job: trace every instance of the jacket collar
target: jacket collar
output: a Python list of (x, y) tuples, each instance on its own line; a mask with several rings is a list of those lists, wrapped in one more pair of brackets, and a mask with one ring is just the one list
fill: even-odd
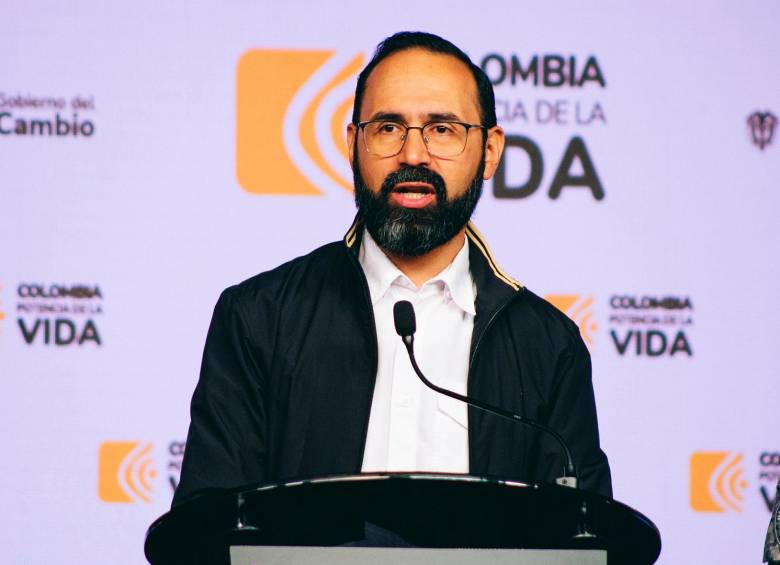
[[(466, 231), (467, 241), (469, 245), (469, 254), (470, 270), (476, 286), (477, 292), (475, 307), (477, 315), (475, 322), (475, 335), (478, 326), (488, 323), (492, 313), (500, 308), (506, 303), (524, 290), (523, 286), (502, 270), (495, 260), (483, 237), (473, 224), (469, 221)], [(344, 243), (346, 247), (357, 260), (359, 250), (362, 243), (363, 225), (363, 218), (358, 214), (344, 237)]]

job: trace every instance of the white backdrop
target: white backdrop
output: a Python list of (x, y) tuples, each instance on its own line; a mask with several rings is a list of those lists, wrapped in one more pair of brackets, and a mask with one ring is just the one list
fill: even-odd
[[(337, 6), (288, 2), (176, 3), (4, 2), (0, 55), (0, 444), (1, 507), (0, 560), (5, 563), (143, 563), (142, 540), (148, 524), (169, 507), (208, 321), (220, 289), (343, 235), (354, 213), (340, 139), (355, 73), (380, 39), (404, 28), (440, 33), (465, 49), (495, 79), (500, 121), (514, 140), (506, 155), (504, 181), (488, 184), (475, 218), (504, 269), (572, 315), (590, 340), (603, 444), (612, 464), (616, 498), (647, 514), (662, 530), (662, 565), (759, 563), (769, 512), (762, 490), (771, 498), (780, 463), (776, 418), (778, 404), (778, 281), (780, 142), (754, 143), (747, 118), (756, 112), (780, 113), (780, 4), (773, 0), (733, 3), (659, 1), (639, 6), (621, 2), (529, 2), (385, 4), (346, 1)], [(557, 199), (548, 194), (562, 161), (563, 186)], [(520, 199), (524, 185), (541, 171), (538, 189)], [(564, 158), (567, 147), (578, 150), (569, 163)]]

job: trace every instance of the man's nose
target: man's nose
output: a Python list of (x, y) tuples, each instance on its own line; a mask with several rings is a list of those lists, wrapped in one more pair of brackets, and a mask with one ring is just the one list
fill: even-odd
[(423, 133), (421, 128), (408, 128), (405, 141), (399, 156), (400, 162), (406, 165), (427, 165), (430, 161), (430, 155), (423, 137)]

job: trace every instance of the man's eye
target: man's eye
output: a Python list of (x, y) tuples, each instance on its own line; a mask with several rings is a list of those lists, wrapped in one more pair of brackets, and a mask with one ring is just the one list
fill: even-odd
[(452, 134), (454, 129), (451, 124), (443, 123), (438, 123), (436, 124), (431, 124), (429, 127), (429, 131), (434, 135), (440, 136), (444, 136)]
[(399, 125), (394, 123), (383, 123), (379, 125), (378, 130), (379, 133), (388, 134), (398, 133), (401, 129)]

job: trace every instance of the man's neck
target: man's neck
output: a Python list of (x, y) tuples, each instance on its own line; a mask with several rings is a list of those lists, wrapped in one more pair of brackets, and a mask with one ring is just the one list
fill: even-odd
[(435, 248), (426, 254), (416, 257), (403, 257), (385, 251), (385, 253), (395, 266), (405, 274), (418, 288), (426, 282), (440, 273), (452, 262), (465, 243), (465, 234), (466, 228), (464, 227), (452, 238), (447, 242)]

